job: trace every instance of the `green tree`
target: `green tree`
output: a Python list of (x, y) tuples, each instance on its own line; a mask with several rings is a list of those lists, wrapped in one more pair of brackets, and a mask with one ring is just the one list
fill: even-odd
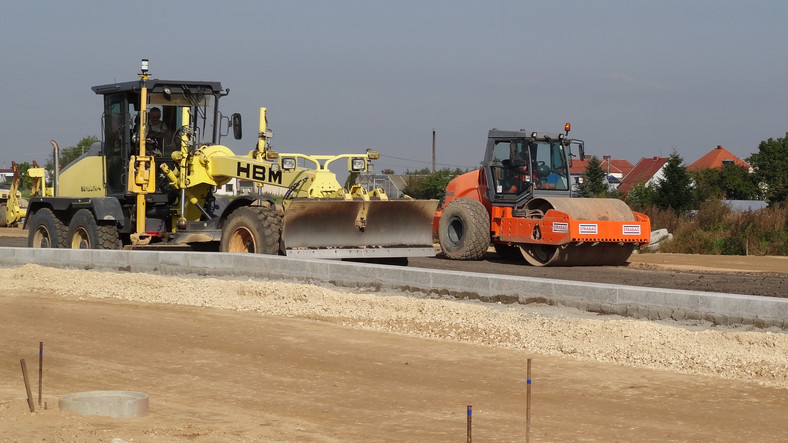
[[(89, 150), (90, 146), (99, 141), (98, 137), (92, 136), (86, 136), (79, 141), (76, 146), (69, 147), (60, 149), (58, 159), (60, 170), (71, 163)], [(51, 174), (54, 170), (54, 150), (48, 157), (45, 169)]]
[(452, 179), (463, 173), (459, 168), (454, 170), (446, 169), (439, 170), (434, 173), (429, 172), (429, 169), (425, 169), (408, 174), (407, 184), (403, 192), (411, 197), (419, 199), (440, 199), (445, 195), (445, 191), (448, 184)]
[(689, 173), (695, 185), (695, 195), (696, 201), (701, 202), (709, 200), (720, 200), (724, 199), (739, 200), (744, 200), (757, 199), (759, 192), (755, 175), (748, 172), (748, 170), (740, 166), (732, 164), (728, 164), (719, 169), (714, 169), (710, 168), (706, 169), (691, 171)]
[(709, 200), (720, 200), (724, 198), (724, 192), (720, 185), (720, 175), (719, 170), (711, 168), (688, 171), (695, 186), (695, 197), (697, 201), (701, 202)]
[(726, 199), (737, 200), (749, 200), (758, 198), (758, 189), (756, 176), (743, 167), (732, 164), (725, 164), (719, 172), (720, 185)]
[(758, 148), (759, 152), (753, 154), (745, 160), (755, 169), (755, 174), (763, 190), (762, 194), (766, 200), (772, 205), (781, 201), (785, 201), (788, 196), (788, 132), (785, 138), (769, 139), (760, 143)]
[(626, 196), (627, 203), (634, 209), (642, 211), (649, 207), (656, 205), (656, 200), (657, 192), (655, 187), (651, 184), (647, 185), (643, 183), (636, 183)]
[[(28, 175), (28, 170), (33, 167), (31, 163), (27, 162), (23, 162), (18, 164), (20, 176), (19, 190), (31, 190), (33, 183), (33, 178)], [(7, 182), (10, 183), (12, 179)]]
[(692, 180), (686, 169), (683, 165), (683, 159), (675, 150), (670, 156), (663, 169), (663, 176), (658, 182), (656, 188), (655, 204), (662, 209), (671, 209), (677, 214), (693, 208), (696, 202), (692, 184)]
[(578, 195), (581, 197), (606, 197), (609, 188), (605, 172), (602, 168), (600, 160), (594, 155), (589, 161), (587, 166), (583, 174), (584, 181), (578, 185)]
[(350, 172), (350, 173), (347, 178), (344, 185), (344, 188), (348, 190), (355, 184), (356, 184), (359, 174), (358, 172)]

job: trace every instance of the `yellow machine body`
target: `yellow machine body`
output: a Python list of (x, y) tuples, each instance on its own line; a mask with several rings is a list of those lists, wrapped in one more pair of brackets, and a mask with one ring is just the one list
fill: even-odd
[[(222, 132), (232, 130), (236, 139), (240, 139), (240, 116), (225, 117), (217, 111), (219, 98), (230, 93), (217, 82), (196, 82), (150, 79), (145, 63), (139, 81), (95, 86), (93, 90), (104, 97), (102, 142), (60, 171), (57, 196), (31, 199), (31, 209), (38, 214), (28, 240), (33, 247), (80, 247), (127, 248), (188, 245), (210, 242), (219, 243), (221, 251), (275, 253), (298, 256), (341, 258), (430, 256), (436, 254), (432, 242), (432, 218), (438, 200), (390, 199), (382, 189), (366, 190), (357, 185), (345, 190), (329, 166), (341, 166), (351, 173), (366, 173), (379, 154), (369, 151), (359, 154), (320, 155), (301, 153), (279, 153), (271, 148), (266, 108), (260, 108), (258, 135), (254, 148), (243, 156), (221, 143)], [(258, 193), (230, 198), (218, 196), (216, 190), (234, 179), (255, 183)], [(275, 198), (261, 192), (263, 186), (283, 189), (284, 196)], [(154, 109), (161, 115), (161, 126), (149, 116)], [(95, 226), (84, 223), (88, 210), (95, 220)]]

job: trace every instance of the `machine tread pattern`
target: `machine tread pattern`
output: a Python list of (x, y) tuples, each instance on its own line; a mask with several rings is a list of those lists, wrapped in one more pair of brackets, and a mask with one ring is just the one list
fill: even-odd
[(449, 258), (457, 260), (478, 260), (482, 258), (490, 243), (490, 216), (483, 204), (473, 199), (464, 197), (452, 201), (444, 207), (439, 223), (439, 240), (442, 251)]
[(281, 224), (281, 217), (277, 213), (275, 208), (269, 207), (244, 207), (236, 210), (229, 216), (224, 226), (220, 246), (221, 252), (246, 252), (262, 254), (277, 255), (280, 248)]
[(122, 249), (122, 244), (116, 225), (97, 225), (97, 243), (96, 247), (99, 249)]
[(48, 208), (41, 208), (32, 215), (28, 230), (28, 246), (36, 248), (42, 247), (41, 242), (42, 238), (50, 242), (47, 247), (60, 248), (66, 247), (67, 226)]

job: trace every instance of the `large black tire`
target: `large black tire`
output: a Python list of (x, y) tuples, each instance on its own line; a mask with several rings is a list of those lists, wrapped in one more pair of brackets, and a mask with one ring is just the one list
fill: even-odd
[(50, 209), (46, 208), (42, 208), (34, 213), (28, 224), (28, 247), (37, 248), (60, 248), (65, 247), (66, 228), (62, 221), (56, 217)]
[(277, 255), (280, 249), (281, 219), (274, 208), (264, 207), (241, 207), (229, 215), (222, 229), (220, 252), (233, 252)]
[(0, 204), (0, 227), (7, 227), (7, 208), (6, 204), (2, 204), (1, 206)]
[(442, 251), (448, 258), (458, 260), (478, 260), (482, 258), (490, 243), (490, 216), (483, 204), (473, 199), (464, 197), (452, 201), (445, 207), (439, 221), (439, 240)]
[(71, 220), (67, 231), (65, 243), (67, 247), (74, 249), (120, 249), (122, 245), (115, 225), (104, 224), (98, 225), (92, 212), (87, 209), (81, 209), (75, 213)]

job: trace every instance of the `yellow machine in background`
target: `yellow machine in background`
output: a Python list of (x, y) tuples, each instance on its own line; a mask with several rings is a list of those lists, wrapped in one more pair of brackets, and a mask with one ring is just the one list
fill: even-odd
[[(12, 182), (8, 190), (0, 189), (0, 227), (17, 227), (20, 221), (26, 216), (28, 204), (27, 200), (23, 198), (19, 188), (21, 177), (19, 166), (16, 162), (12, 162), (12, 167), (13, 175)], [(45, 178), (46, 172), (44, 168), (40, 168), (38, 164), (34, 160), (33, 167), (28, 169), (27, 174), (34, 179), (31, 196), (53, 195), (53, 189), (45, 187)]]
[[(231, 129), (236, 140), (241, 138), (241, 115), (223, 116), (219, 111), (219, 99), (229, 93), (220, 83), (149, 79), (147, 63), (144, 59), (139, 81), (102, 85), (91, 88), (104, 97), (103, 140), (61, 171), (57, 196), (31, 198), (27, 223), (30, 247), (109, 248), (140, 248), (211, 245), (225, 252), (248, 252), (324, 258), (383, 258), (433, 255), (431, 223), (437, 200), (391, 199), (380, 189), (368, 192), (357, 185), (345, 190), (328, 166), (341, 165), (350, 172), (365, 173), (378, 155), (370, 150), (360, 154), (321, 155), (282, 153), (272, 150), (265, 108), (260, 109), (257, 145), (245, 155), (237, 155), (220, 141)], [(281, 203), (261, 193), (229, 199), (215, 195), (215, 189), (234, 179), (273, 187), (285, 190)]]

